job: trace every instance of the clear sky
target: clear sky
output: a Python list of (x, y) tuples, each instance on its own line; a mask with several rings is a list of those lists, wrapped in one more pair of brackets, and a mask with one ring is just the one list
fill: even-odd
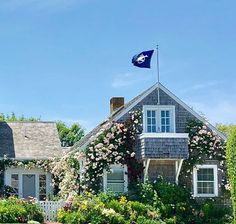
[(152, 62), (152, 69), (143, 69), (132, 66), (131, 61), (133, 55), (141, 51), (155, 48), (159, 43), (160, 75), (161, 83), (189, 105), (206, 116), (212, 124), (219, 123), (236, 123), (236, 18), (236, 0), (182, 0), (176, 1), (142, 0), (0, 0), (0, 112), (7, 114), (14, 112), (19, 116), (21, 115), (37, 117), (41, 116), (42, 120), (60, 120), (70, 123), (77, 121), (88, 131), (109, 115), (109, 99), (113, 96), (124, 96), (126, 102), (134, 97), (156, 82), (155, 56)]

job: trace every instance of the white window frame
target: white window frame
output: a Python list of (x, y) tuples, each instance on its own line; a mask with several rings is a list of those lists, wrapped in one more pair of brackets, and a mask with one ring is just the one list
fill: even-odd
[(53, 193), (53, 190), (51, 185), (52, 181), (51, 174), (39, 169), (32, 169), (16, 168), (9, 168), (5, 171), (4, 176), (4, 184), (10, 186), (11, 186), (11, 175), (13, 174), (17, 174), (18, 176), (18, 195), (21, 199), (23, 196), (23, 174), (28, 175), (30, 174), (35, 175), (35, 184), (36, 194), (36, 198), (39, 199), (39, 175), (46, 175), (46, 193), (47, 197), (48, 195)]
[[(117, 168), (121, 169), (120, 168), (122, 167), (124, 171), (124, 193), (128, 191), (128, 180), (127, 165), (117, 164), (113, 164), (115, 165), (111, 165), (110, 168), (112, 170), (116, 169)], [(107, 184), (107, 175), (108, 171), (104, 170), (103, 181), (103, 190), (105, 193), (108, 189)]]
[[(143, 108), (143, 132), (146, 133), (155, 133), (156, 132), (149, 132), (147, 130), (147, 112), (148, 110), (152, 110), (156, 111), (156, 131), (157, 131), (156, 133), (175, 133), (176, 132), (175, 121), (175, 106), (173, 105), (144, 105)], [(170, 112), (170, 132), (161, 132), (161, 111), (163, 110), (169, 110)]]
[[(203, 164), (205, 165), (196, 165), (193, 169), (193, 185), (194, 195), (192, 196), (197, 197), (217, 197), (218, 195), (218, 174), (217, 169), (218, 171), (217, 165), (209, 165)], [(197, 190), (197, 171), (200, 169), (210, 169), (208, 168), (213, 169), (214, 181), (214, 194), (199, 194)]]

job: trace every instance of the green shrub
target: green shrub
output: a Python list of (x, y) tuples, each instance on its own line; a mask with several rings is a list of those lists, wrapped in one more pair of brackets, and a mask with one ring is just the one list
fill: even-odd
[(227, 169), (230, 182), (230, 188), (232, 204), (233, 208), (234, 224), (236, 223), (236, 128), (233, 128), (230, 132), (228, 140), (227, 139), (226, 151)]
[(200, 210), (199, 217), (201, 217), (201, 223), (209, 223), (220, 224), (224, 224), (229, 222), (230, 218), (229, 213), (230, 215), (230, 209), (224, 206), (217, 205), (213, 202), (209, 200), (206, 200), (201, 206)]
[(0, 200), (0, 223), (25, 223), (29, 220), (33, 220), (41, 222), (43, 222), (44, 216), (43, 218), (43, 214), (40, 210), (39, 206), (36, 204), (32, 202), (26, 201), (12, 197), (9, 198)]
[(57, 217), (58, 221), (63, 223), (74, 224), (90, 223), (93, 224), (119, 224), (142, 223), (141, 220), (146, 220), (143, 223), (152, 224), (159, 224), (161, 220), (159, 211), (155, 208), (150, 205), (144, 204), (140, 202), (136, 201), (127, 201), (127, 197), (123, 196), (116, 199), (109, 196), (107, 197), (103, 194), (95, 196), (87, 194), (80, 196), (78, 196), (74, 199), (71, 207), (67, 207), (59, 210)]
[(229, 223), (230, 217), (230, 210), (225, 206), (220, 207), (215, 205), (215, 202), (211, 202), (210, 200), (203, 201), (198, 203), (191, 197), (190, 192), (181, 186), (164, 182), (162, 179), (158, 179), (158, 181), (154, 183), (148, 182), (140, 185), (138, 190), (136, 193), (136, 200), (137, 200), (147, 205), (151, 205), (157, 210), (155, 211), (160, 211), (160, 214), (167, 224), (177, 223), (180, 224), (187, 224), (191, 223), (200, 224), (206, 223), (223, 224)]
[(154, 183), (153, 182), (153, 187), (156, 191), (162, 203), (167, 204), (175, 204), (181, 202), (188, 202), (191, 200), (191, 196), (190, 192), (181, 186), (178, 185), (165, 182), (163, 180), (159, 179)]

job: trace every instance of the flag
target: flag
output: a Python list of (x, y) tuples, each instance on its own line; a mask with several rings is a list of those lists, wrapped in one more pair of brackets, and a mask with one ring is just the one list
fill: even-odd
[(150, 67), (151, 60), (154, 50), (150, 50), (148, 51), (144, 51), (136, 55), (132, 58), (132, 61), (133, 65), (141, 68), (150, 68), (151, 66)]

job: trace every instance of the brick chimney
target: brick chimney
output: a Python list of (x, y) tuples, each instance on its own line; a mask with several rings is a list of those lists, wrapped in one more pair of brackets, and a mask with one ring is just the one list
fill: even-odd
[(112, 97), (110, 100), (110, 114), (111, 114), (118, 109), (124, 105), (124, 97)]

